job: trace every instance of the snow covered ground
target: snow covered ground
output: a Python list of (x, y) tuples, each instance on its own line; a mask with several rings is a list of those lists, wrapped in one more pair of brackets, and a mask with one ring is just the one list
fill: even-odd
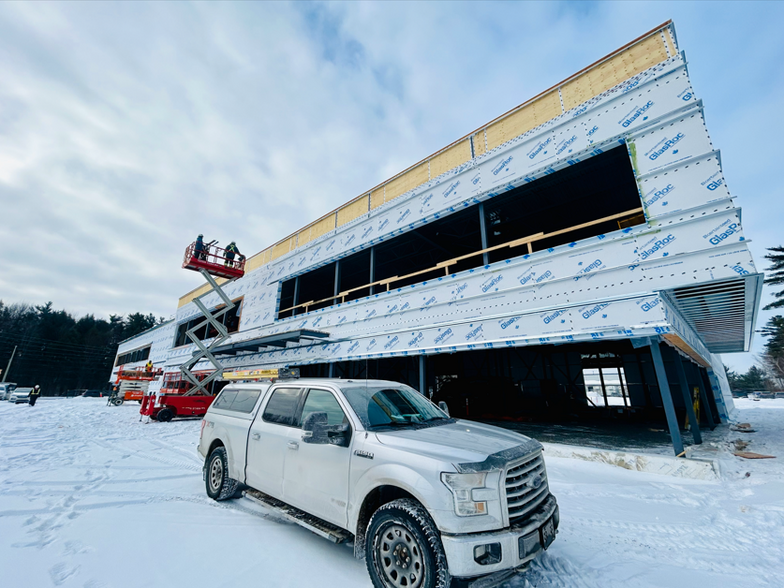
[[(301, 528), (253, 511), (243, 499), (218, 504), (205, 497), (196, 449), (200, 420), (146, 424), (139, 422), (138, 404), (107, 408), (103, 399), (41, 399), (35, 407), (0, 402), (0, 586), (9, 588), (62, 586), (83, 588), (188, 587), (370, 587), (363, 561), (354, 560), (350, 547), (332, 544)], [(784, 586), (784, 400), (740, 401), (737, 420), (753, 424), (757, 433), (732, 433), (726, 426), (709, 434), (702, 453), (714, 454), (721, 462), (722, 480), (708, 482), (630, 471), (605, 464), (546, 457), (551, 487), (561, 506), (561, 532), (550, 550), (525, 573), (507, 582), (506, 588), (551, 587), (721, 587)], [(730, 440), (752, 441), (746, 450), (777, 455), (776, 459), (747, 461), (727, 454)]]

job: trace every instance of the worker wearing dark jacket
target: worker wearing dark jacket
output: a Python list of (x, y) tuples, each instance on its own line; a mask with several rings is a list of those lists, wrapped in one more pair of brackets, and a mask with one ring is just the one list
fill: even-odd
[(196, 259), (201, 260), (206, 259), (205, 247), (203, 241), (203, 235), (199, 234), (195, 242), (194, 252), (193, 255)]
[(37, 400), (41, 393), (39, 385), (35, 385), (29, 396), (29, 402), (30, 406), (34, 406), (35, 405)]
[(227, 247), (225, 251), (225, 259), (226, 257), (225, 266), (228, 267), (234, 267), (234, 263), (235, 255), (240, 255), (241, 258), (240, 252), (233, 240)]

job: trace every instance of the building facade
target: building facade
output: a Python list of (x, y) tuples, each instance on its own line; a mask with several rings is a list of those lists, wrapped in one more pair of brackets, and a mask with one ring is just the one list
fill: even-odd
[[(617, 389), (603, 408), (589, 402), (583, 372), (589, 370), (594, 401), (596, 369), (617, 370), (624, 410), (633, 413), (689, 414), (687, 399), (697, 394), (714, 422), (728, 419), (733, 403), (718, 353), (748, 351), (760, 302), (762, 276), (755, 267), (741, 223), (741, 212), (723, 177), (720, 152), (712, 145), (703, 114), (703, 104), (690, 82), (685, 54), (680, 50), (670, 21), (248, 260), (244, 277), (228, 284), (225, 291), (239, 304), (230, 341), (217, 350), (224, 370), (298, 366), (305, 375), (351, 377), (389, 377), (410, 383), (426, 394), (466, 403), (452, 411), (470, 416), (538, 414), (552, 417), (592, 408), (618, 409)], [(158, 328), (153, 348), (166, 371), (176, 371), (195, 351), (180, 335), (199, 315), (192, 300), (206, 291), (202, 287), (181, 298), (174, 322)], [(201, 298), (208, 307), (218, 305), (217, 295)], [(122, 348), (141, 345), (146, 333)]]

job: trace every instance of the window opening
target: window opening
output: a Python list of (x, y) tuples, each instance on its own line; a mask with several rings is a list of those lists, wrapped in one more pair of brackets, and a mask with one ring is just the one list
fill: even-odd
[(149, 357), (151, 349), (151, 345), (118, 355), (114, 366), (118, 366), (147, 360)]
[[(341, 259), (338, 267), (335, 262), (282, 283), (278, 319), (367, 296), (371, 293), (397, 288), (481, 266), (487, 261), (496, 262), (628, 227), (646, 223), (628, 150), (624, 144), (493, 198), (481, 205), (476, 204), (407, 232), (374, 246), (371, 273), (371, 252), (367, 249)], [(340, 288), (335, 288), (336, 276)]]
[[(243, 297), (232, 301), (236, 306), (216, 320), (224, 325), (229, 333), (237, 332), (239, 327)], [(190, 344), (191, 340), (187, 337), (186, 332), (205, 320), (204, 316), (198, 316), (188, 321), (179, 324), (177, 330), (175, 340), (175, 347)], [(208, 324), (198, 329), (194, 334), (201, 341), (212, 338), (218, 335), (217, 331), (212, 325)], [(219, 305), (214, 311), (218, 311), (225, 307), (225, 305)]]

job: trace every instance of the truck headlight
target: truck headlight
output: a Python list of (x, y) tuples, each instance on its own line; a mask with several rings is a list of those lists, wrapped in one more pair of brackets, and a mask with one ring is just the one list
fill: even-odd
[[(442, 472), (441, 479), (453, 495), (455, 511), (458, 516), (471, 516), (484, 515), (488, 513), (486, 500), (489, 494), (497, 494), (493, 490), (485, 487), (487, 472), (464, 474)], [(479, 496), (475, 495), (474, 490), (478, 490)]]

